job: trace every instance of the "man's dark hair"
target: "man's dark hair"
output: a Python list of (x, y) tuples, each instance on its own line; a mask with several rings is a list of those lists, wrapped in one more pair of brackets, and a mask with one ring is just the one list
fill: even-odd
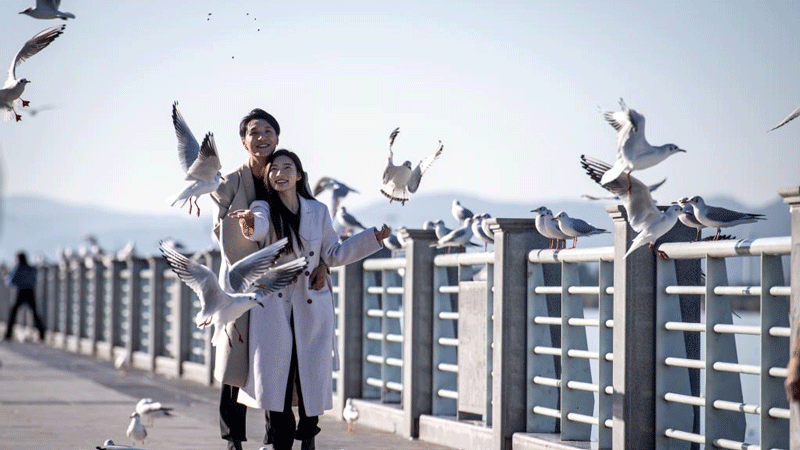
[(256, 108), (251, 111), (245, 116), (243, 118), (240, 123), (239, 130), (241, 138), (244, 138), (247, 128), (247, 124), (251, 121), (256, 119), (260, 119), (264, 120), (274, 128), (276, 135), (280, 136), (280, 127), (276, 119), (270, 114), (260, 108)]
[(27, 260), (26, 253), (23, 251), (19, 251), (17, 254), (17, 261), (19, 265), (28, 265)]

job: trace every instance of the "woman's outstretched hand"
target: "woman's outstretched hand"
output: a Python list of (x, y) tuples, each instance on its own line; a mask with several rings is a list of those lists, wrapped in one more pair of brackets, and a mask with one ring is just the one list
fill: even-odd
[(391, 230), (391, 228), (385, 224), (384, 223), (382, 227), (380, 230), (376, 229), (375, 232), (375, 236), (376, 238), (379, 242), (388, 237), (389, 237)]
[(228, 216), (235, 219), (238, 219), (240, 225), (243, 233), (245, 236), (249, 237), (253, 236), (254, 232), (254, 215), (251, 210), (247, 209), (242, 210), (238, 210), (228, 213)]

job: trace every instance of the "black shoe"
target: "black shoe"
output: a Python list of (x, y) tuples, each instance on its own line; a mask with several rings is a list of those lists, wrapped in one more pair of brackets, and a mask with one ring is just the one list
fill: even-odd
[(315, 437), (311, 436), (313, 437), (303, 439), (301, 442), (301, 450), (315, 450)]
[(227, 450), (243, 450), (242, 447), (241, 441), (235, 440), (229, 440), (228, 443)]

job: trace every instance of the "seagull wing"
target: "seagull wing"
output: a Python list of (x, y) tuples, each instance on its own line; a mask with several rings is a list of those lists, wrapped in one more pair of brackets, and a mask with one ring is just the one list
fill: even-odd
[(751, 219), (756, 220), (764, 216), (761, 214), (752, 214), (735, 211), (720, 207), (711, 206), (707, 206), (706, 216), (712, 221), (725, 223), (740, 220), (747, 220)]
[(219, 299), (227, 296), (220, 287), (216, 275), (207, 267), (195, 261), (188, 258), (175, 250), (162, 241), (159, 248), (167, 262), (180, 279), (197, 294), (201, 302), (201, 315), (206, 317), (215, 311), (219, 306)]
[(8, 72), (8, 77), (4, 86), (6, 88), (13, 84), (16, 79), (15, 70), (17, 66), (46, 47), (55, 39), (63, 33), (66, 25), (61, 25), (54, 27), (48, 28), (37, 34), (26, 42), (13, 59)]
[(258, 291), (268, 293), (273, 292), (292, 283), (301, 272), (307, 268), (308, 263), (305, 257), (301, 257), (281, 265), (270, 269), (259, 279), (259, 283), (267, 287)]
[(216, 147), (213, 134), (209, 132), (205, 136), (198, 155), (194, 162), (187, 170), (187, 178), (205, 181), (210, 183), (214, 181), (216, 175), (221, 169), (221, 164)]
[(60, 0), (37, 0), (36, 3), (36, 8), (38, 9), (43, 7), (46, 9), (58, 10), (60, 6)]
[(414, 169), (411, 173), (407, 186), (409, 192), (413, 193), (417, 191), (422, 175), (425, 173), (435, 160), (439, 158), (443, 150), (443, 146), (440, 140), (439, 142), (439, 146), (436, 152), (421, 161)]
[(382, 180), (384, 185), (385, 185), (392, 181), (394, 177), (397, 170), (397, 166), (393, 165), (390, 157), (384, 172)]
[(178, 141), (178, 153), (179, 161), (184, 172), (188, 172), (190, 167), (194, 164), (200, 152), (200, 146), (189, 128), (178, 107), (178, 102), (173, 102), (172, 117), (175, 130)]
[(317, 196), (326, 189), (330, 188), (335, 180), (329, 177), (321, 177), (317, 182), (313, 190), (313, 196)]
[(234, 293), (243, 293), (248, 289), (270, 269), (282, 250), (288, 242), (288, 238), (282, 238), (274, 243), (257, 251), (238, 261), (232, 265), (228, 273), (229, 282), (231, 288)]
[(665, 178), (660, 181), (656, 183), (649, 185), (648, 184), (648, 189), (652, 192), (659, 188), (662, 184), (663, 185), (666, 180), (666, 178)]
[(770, 130), (768, 131), (772, 131), (786, 124), (794, 119), (800, 115), (800, 107), (796, 109), (789, 115), (785, 118), (778, 124)]

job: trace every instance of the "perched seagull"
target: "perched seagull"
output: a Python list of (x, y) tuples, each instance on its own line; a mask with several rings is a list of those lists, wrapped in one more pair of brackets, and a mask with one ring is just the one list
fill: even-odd
[(330, 177), (322, 177), (316, 184), (313, 190), (313, 195), (316, 197), (324, 191), (330, 189), (332, 193), (332, 211), (337, 211), (342, 199), (350, 193), (350, 192), (359, 193), (358, 191), (335, 179)]
[[(219, 284), (217, 276), (209, 268), (190, 259), (161, 242), (160, 249), (166, 260), (178, 277), (194, 291), (200, 299), (201, 307), (194, 320), (199, 329), (214, 323), (215, 328), (211, 343), (216, 346), (220, 342), (223, 329), (230, 347), (232, 343), (225, 325), (234, 321), (255, 305), (264, 306), (258, 299), (262, 292), (269, 293), (291, 283), (295, 278), (307, 265), (307, 261), (302, 257), (279, 266), (273, 264), (288, 241), (286, 237), (232, 264), (228, 272), (226, 287), (229, 287), (232, 293), (226, 293)], [(258, 291), (245, 293), (252, 286), (258, 287)], [(244, 342), (241, 334), (234, 323), (240, 342)], [(261, 284), (253, 285), (259, 280)]]
[(441, 239), (452, 231), (451, 229), (447, 228), (442, 220), (437, 220), (434, 224), (434, 229), (437, 239)]
[(475, 219), (471, 217), (467, 219), (461, 227), (453, 230), (449, 233), (441, 238), (435, 243), (431, 244), (430, 247), (440, 248), (449, 247), (458, 247), (463, 248), (467, 246), (477, 246), (479, 245), (470, 241), (473, 234), (471, 224)]
[(473, 216), (473, 220), (471, 225), (472, 233), (479, 238), (478, 239), (484, 243), (484, 250), (486, 250), (489, 244), (494, 244), (494, 240), (492, 235), (487, 234), (483, 229), (484, 215)]
[(494, 241), (494, 232), (491, 230), (488, 221), (486, 220), (492, 217), (488, 213), (484, 213), (483, 215), (482, 213), (481, 227), (486, 236), (490, 237), (492, 241), (493, 244)]
[(131, 439), (133, 444), (135, 445), (137, 441), (144, 443), (144, 441), (147, 436), (147, 432), (145, 428), (140, 419), (140, 413), (134, 412), (130, 415), (131, 421), (126, 431), (127, 437)]
[(462, 206), (459, 201), (454, 199), (451, 205), (451, 214), (459, 223), (463, 224), (467, 218), (474, 217), (472, 211)]
[(403, 247), (403, 243), (399, 240), (398, 236), (391, 232), (388, 237), (383, 240), (385, 247), (392, 251), (393, 255), (397, 251), (401, 250)]
[(709, 227), (718, 229), (713, 239), (717, 241), (720, 237), (721, 228), (734, 226), (742, 224), (753, 223), (759, 220), (766, 220), (763, 214), (744, 213), (713, 206), (706, 205), (701, 196), (695, 196), (690, 199), (683, 201), (682, 204), (692, 206), (694, 213), (694, 217), (702, 224)]
[(24, 14), (37, 19), (61, 19), (66, 21), (69, 18), (75, 19), (74, 15), (68, 12), (63, 12), (58, 10), (60, 6), (61, 0), (36, 0), (36, 8), (29, 7), (18, 14)]
[(356, 218), (346, 211), (346, 209), (344, 206), (340, 206), (336, 213), (334, 218), (337, 223), (344, 227), (347, 234), (350, 234), (351, 230), (355, 228), (362, 229), (366, 229), (366, 227), (359, 222)]
[(27, 41), (13, 59), (8, 72), (8, 77), (0, 92), (0, 107), (6, 110), (4, 117), (4, 121), (10, 121), (13, 117), (17, 121), (21, 121), (22, 117), (17, 112), (15, 108), (21, 104), (22, 107), (28, 107), (30, 102), (20, 98), (26, 86), (30, 81), (25, 78), (17, 79), (15, 74), (16, 66), (39, 52), (46, 47), (54, 40), (63, 33), (65, 25), (61, 25), (43, 30)]
[(549, 248), (554, 249), (558, 249), (562, 247), (561, 243), (563, 242), (566, 247), (566, 239), (571, 238), (559, 229), (558, 223), (554, 218), (551, 210), (543, 206), (531, 211), (536, 214), (535, 221), (535, 226), (539, 234), (550, 240)]
[(441, 154), (443, 150), (443, 146), (440, 140), (437, 150), (431, 155), (422, 160), (412, 170), (412, 165), (410, 161), (406, 161), (402, 164), (398, 166), (393, 165), (393, 156), (392, 145), (399, 131), (398, 127), (390, 134), (388, 160), (383, 176), (383, 185), (380, 192), (391, 201), (400, 201), (402, 205), (409, 200), (407, 192), (414, 193), (417, 191), (422, 176), (432, 164)]
[(123, 445), (118, 445), (114, 444), (113, 440), (107, 439), (102, 446), (96, 446), (96, 450), (144, 450), (139, 448)]
[(172, 118), (178, 142), (178, 155), (181, 166), (186, 175), (185, 180), (191, 183), (170, 202), (172, 206), (181, 201), (180, 208), (189, 203), (189, 215), (192, 211), (192, 199), (199, 215), (200, 209), (196, 200), (203, 194), (214, 192), (224, 178), (220, 173), (221, 164), (215, 144), (213, 134), (209, 132), (205, 136), (202, 145), (198, 145), (196, 140), (180, 112), (178, 108), (178, 103), (174, 101), (172, 109)]
[(772, 131), (786, 124), (794, 119), (800, 115), (800, 107), (796, 109), (790, 114), (785, 118), (777, 125), (768, 131)]
[[(628, 222), (632, 229), (638, 233), (624, 257), (626, 257), (639, 247), (647, 243), (649, 248), (661, 259), (668, 259), (668, 254), (655, 248), (655, 241), (670, 230), (677, 222), (679, 213), (682, 208), (678, 205), (674, 204), (663, 212), (658, 209), (647, 186), (636, 178), (620, 175), (616, 179), (602, 186), (613, 194), (619, 195), (623, 202), (628, 218)], [(582, 156), (583, 165), (590, 177), (598, 183), (608, 169), (608, 164)]]
[(122, 376), (126, 375), (127, 370), (127, 366), (130, 356), (130, 352), (127, 350), (122, 350), (116, 357), (114, 361), (114, 367), (119, 371)]
[(422, 228), (423, 230), (427, 230), (432, 231), (435, 229), (435, 225), (433, 221), (427, 220), (423, 223)]
[(707, 227), (696, 219), (694, 215), (694, 211), (692, 206), (688, 204), (683, 203), (689, 199), (685, 197), (677, 202), (683, 205), (678, 217), (678, 220), (686, 226), (697, 230), (697, 233), (695, 241), (701, 241), (701, 230)]
[(140, 414), (140, 416), (148, 419), (148, 426), (153, 426), (155, 417), (170, 417), (173, 415), (169, 412), (174, 408), (163, 406), (161, 402), (155, 402), (150, 398), (142, 398), (136, 403), (135, 411)]
[(131, 257), (135, 256), (135, 240), (131, 239), (127, 241), (125, 246), (116, 253), (116, 259), (119, 261), (124, 261)]
[(354, 423), (359, 419), (359, 412), (357, 408), (352, 404), (352, 399), (348, 398), (342, 412), (342, 417), (347, 423), (347, 432), (352, 434)]
[(574, 239), (573, 242), (572, 248), (575, 248), (579, 237), (586, 236), (591, 236), (610, 232), (606, 230), (598, 228), (588, 223), (581, 219), (569, 217), (566, 212), (561, 211), (554, 217), (558, 222), (558, 226), (562, 233)]
[(627, 107), (622, 99), (619, 101), (622, 111), (606, 112), (602, 115), (618, 133), (617, 144), (617, 158), (612, 168), (606, 172), (601, 180), (601, 186), (609, 183), (616, 179), (620, 174), (625, 173), (629, 176), (632, 171), (645, 169), (656, 165), (675, 153), (686, 151), (673, 144), (667, 144), (655, 147), (649, 144), (645, 137), (645, 117), (634, 110)]

